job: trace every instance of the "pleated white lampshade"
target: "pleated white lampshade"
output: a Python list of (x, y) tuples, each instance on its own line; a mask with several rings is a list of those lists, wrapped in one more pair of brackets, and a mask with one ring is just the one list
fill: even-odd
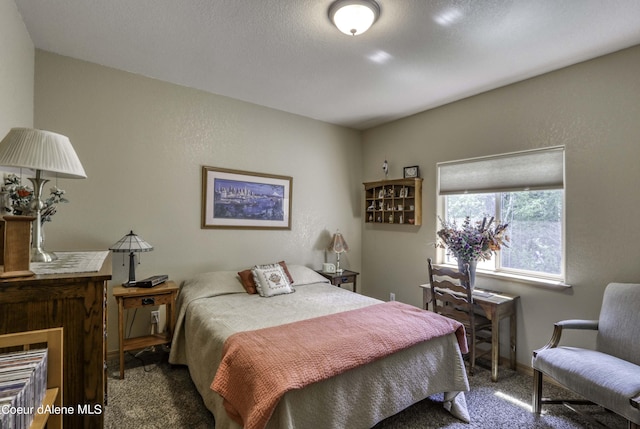
[(53, 132), (35, 129), (23, 128), (12, 128), (0, 143), (0, 166), (22, 168), (24, 173), (29, 175), (29, 171), (23, 169), (31, 170), (33, 176), (38, 169), (43, 176), (52, 176), (62, 178), (87, 178), (86, 174), (78, 157), (67, 137)]

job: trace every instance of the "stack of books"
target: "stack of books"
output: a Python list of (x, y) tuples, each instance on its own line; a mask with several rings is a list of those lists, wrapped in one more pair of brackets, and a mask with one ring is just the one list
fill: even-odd
[(28, 429), (38, 408), (42, 404), (47, 388), (47, 349), (35, 349), (27, 351), (13, 352), (0, 355), (0, 429), (12, 428), (21, 429)]

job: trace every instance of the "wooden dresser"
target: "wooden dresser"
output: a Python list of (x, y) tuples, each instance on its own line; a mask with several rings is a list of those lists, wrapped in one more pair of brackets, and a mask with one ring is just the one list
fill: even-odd
[(58, 327), (64, 327), (63, 394), (63, 406), (73, 410), (73, 414), (67, 412), (63, 416), (63, 425), (67, 428), (103, 428), (103, 416), (106, 397), (106, 324), (107, 320), (106, 303), (107, 282), (111, 277), (111, 260), (109, 255), (98, 272), (67, 274), (51, 274), (0, 280), (0, 334), (28, 331)]

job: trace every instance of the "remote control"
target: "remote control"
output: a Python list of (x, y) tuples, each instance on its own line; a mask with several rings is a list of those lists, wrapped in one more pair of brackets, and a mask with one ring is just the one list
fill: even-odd
[(142, 280), (136, 282), (134, 286), (137, 287), (146, 288), (150, 288), (158, 285), (159, 284), (166, 282), (168, 279), (168, 275), (155, 275)]

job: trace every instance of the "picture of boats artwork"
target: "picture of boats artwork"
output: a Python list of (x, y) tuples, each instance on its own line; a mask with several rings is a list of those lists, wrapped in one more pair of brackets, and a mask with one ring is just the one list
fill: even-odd
[(285, 187), (281, 185), (222, 179), (216, 178), (214, 184), (214, 205), (213, 218), (218, 219), (233, 219), (273, 221), (283, 221), (285, 214), (284, 207)]
[(202, 166), (202, 228), (267, 229), (291, 229), (292, 187), (293, 177)]

